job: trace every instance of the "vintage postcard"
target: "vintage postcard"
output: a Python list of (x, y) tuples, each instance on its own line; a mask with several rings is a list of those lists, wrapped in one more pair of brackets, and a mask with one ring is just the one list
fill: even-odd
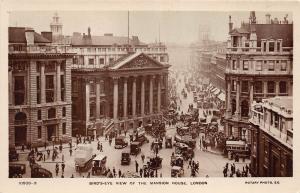
[(13, 2), (3, 1), (1, 11), (1, 86), (3, 90), (1, 119), (4, 123), (1, 134), (1, 180), (0, 193), (21, 192), (64, 192), (101, 191), (126, 192), (139, 191), (240, 192), (258, 191), (299, 192), (296, 182), (299, 178), (298, 154), (299, 142), (296, 129), (298, 110), (296, 100), (298, 79), (293, 75), (298, 73), (297, 61), (299, 18), (299, 4), (295, 2), (208, 2), (192, 1), (185, 4), (181, 2), (126, 2), (84, 2), (57, 1), (52, 5), (32, 2), (24, 5)]

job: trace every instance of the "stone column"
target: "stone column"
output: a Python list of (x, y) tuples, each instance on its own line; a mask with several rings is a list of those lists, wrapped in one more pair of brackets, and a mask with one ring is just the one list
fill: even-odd
[(114, 83), (113, 98), (113, 119), (116, 121), (118, 118), (118, 78), (114, 77), (113, 79)]
[(267, 88), (267, 81), (265, 81), (263, 82), (263, 86), (264, 98), (268, 97), (267, 96), (268, 91)]
[(150, 79), (150, 84), (149, 89), (150, 89), (149, 104), (149, 113), (152, 114), (153, 114), (153, 78), (154, 78), (151, 74)]
[(144, 81), (144, 76), (142, 76), (141, 81), (141, 116), (144, 116), (145, 110), (145, 81), (144, 83), (145, 79)]
[(275, 95), (278, 96), (279, 94), (279, 81), (275, 81)]
[(90, 118), (90, 85), (88, 81), (89, 80), (86, 80), (85, 91), (85, 100), (86, 104), (85, 102), (86, 109), (85, 107), (86, 111), (86, 134), (87, 136), (87, 131), (88, 125)]
[(239, 119), (240, 115), (240, 82), (241, 81), (237, 80), (236, 85), (237, 86), (236, 91), (236, 110), (235, 114), (238, 119)]
[(165, 75), (166, 80), (165, 87), (165, 106), (166, 104), (165, 108), (168, 108), (169, 104), (169, 95), (168, 91), (169, 93), (168, 82), (168, 74)]
[(124, 77), (124, 84), (123, 99), (123, 115), (125, 119), (127, 116), (127, 77)]
[(161, 103), (161, 77), (162, 76), (158, 75), (158, 86), (157, 97), (158, 95), (157, 104), (157, 109), (158, 113), (160, 113)]
[(40, 70), (41, 69), (40, 75), (41, 87), (40, 86), (41, 94), (41, 104), (42, 104), (46, 103), (45, 88), (45, 75), (44, 71), (45, 67), (45, 63), (44, 62), (42, 63), (41, 64)]
[(98, 80), (96, 83), (96, 119), (100, 119), (100, 83)]
[(136, 77), (133, 77), (132, 88), (132, 116), (135, 117), (136, 115)]
[(59, 61), (56, 66), (56, 101), (61, 101), (61, 72), (60, 65), (61, 65)]

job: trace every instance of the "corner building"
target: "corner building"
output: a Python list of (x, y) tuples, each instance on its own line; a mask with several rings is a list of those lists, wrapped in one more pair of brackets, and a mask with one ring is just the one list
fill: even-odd
[(39, 34), (32, 29), (19, 27), (9, 27), (9, 52), (8, 56), (9, 66), (8, 70), (9, 84), (9, 145), (12, 146), (31, 144), (32, 147), (44, 145), (45, 142), (51, 142), (68, 141), (71, 137), (71, 68), (72, 59), (74, 54), (63, 53), (55, 47), (51, 46), (52, 36), (51, 32), (43, 32)]
[(225, 135), (228, 137), (233, 137), (244, 140), (249, 143), (251, 138), (249, 130), (249, 108), (253, 101), (259, 102), (263, 99), (278, 96), (292, 96), (293, 90), (293, 24), (289, 23), (285, 17), (283, 21), (278, 21), (277, 18), (271, 19), (269, 14), (266, 15), (266, 24), (260, 24), (256, 23), (255, 11), (250, 12), (249, 23), (242, 23), (240, 28), (233, 28), (233, 24), (229, 16), (229, 35), (226, 58), (227, 62), (225, 75), (226, 85), (226, 116)]

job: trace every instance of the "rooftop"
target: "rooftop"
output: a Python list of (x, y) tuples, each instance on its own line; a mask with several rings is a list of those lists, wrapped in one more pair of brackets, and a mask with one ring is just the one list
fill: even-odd
[[(25, 31), (28, 30), (24, 27), (9, 27), (8, 29), (9, 43), (27, 43), (26, 37), (25, 35)], [(33, 31), (34, 35), (34, 43), (50, 43), (52, 42), (41, 35), (35, 32), (31, 29)]]

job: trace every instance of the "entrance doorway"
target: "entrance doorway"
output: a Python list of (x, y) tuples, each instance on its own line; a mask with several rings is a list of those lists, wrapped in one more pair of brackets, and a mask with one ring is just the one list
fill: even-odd
[(56, 134), (56, 125), (48, 125), (47, 128), (47, 137), (48, 141), (52, 141), (55, 140)]
[(18, 146), (23, 145), (21, 144), (26, 144), (27, 128), (26, 126), (16, 126), (15, 129), (15, 145)]

